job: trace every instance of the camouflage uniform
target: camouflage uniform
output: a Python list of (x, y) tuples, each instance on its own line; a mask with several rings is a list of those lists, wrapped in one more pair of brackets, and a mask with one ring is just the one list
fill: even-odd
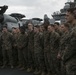
[(60, 37), (59, 34), (54, 31), (55, 32), (51, 32), (50, 35), (50, 41), (49, 39), (50, 43), (50, 50), (51, 60), (50, 64), (51, 63), (50, 65), (52, 73), (55, 74), (59, 75), (59, 72), (60, 74), (58, 67), (59, 63), (59, 59), (58, 61), (57, 56), (59, 48), (59, 41)]
[(13, 55), (14, 65), (17, 65), (18, 63), (18, 53), (17, 44), (18, 34), (17, 33), (13, 33), (13, 37), (11, 38), (13, 38), (13, 42), (12, 51)]
[(43, 43), (44, 45), (43, 38), (43, 34), (41, 33), (36, 33), (34, 36), (34, 50), (35, 62), (35, 66), (37, 69), (42, 71), (43, 69), (44, 71), (44, 62), (43, 49)]
[(61, 36), (64, 34), (58, 29), (54, 30)]
[(30, 67), (34, 68), (34, 32), (33, 31), (29, 31), (28, 34), (28, 68), (32, 68)]
[(5, 55), (8, 55), (9, 59), (9, 64), (12, 65), (13, 65), (13, 61), (12, 52), (12, 34), (8, 32), (6, 33), (2, 33), (2, 39), (1, 37), (2, 41), (2, 48), (3, 60), (3, 65), (6, 65), (7, 61), (7, 56)]
[(49, 54), (50, 48), (50, 41), (49, 43), (50, 37), (48, 31), (44, 31), (44, 35), (43, 33), (44, 37), (43, 35), (44, 39), (44, 53), (45, 65), (47, 72), (50, 71), (49, 61), (51, 60), (50, 57), (50, 52)]
[(62, 59), (66, 68), (66, 71), (67, 75), (76, 75), (76, 27), (74, 27), (76, 25), (73, 25), (73, 28), (71, 28), (71, 31), (70, 29), (69, 34), (66, 39), (66, 44), (65, 49), (62, 56)]
[[(65, 40), (67, 37), (68, 36), (68, 32), (66, 32), (61, 36), (60, 41), (59, 50), (58, 54), (59, 52), (60, 56), (61, 58), (62, 56), (66, 46), (66, 41)], [(60, 67), (61, 71), (61, 74), (64, 75), (66, 74), (66, 70), (62, 60), (61, 59), (60, 57), (61, 63), (61, 69)]]
[(0, 32), (0, 65), (2, 65), (2, 46), (1, 48), (2, 44), (2, 39), (1, 41), (2, 32)]
[(27, 66), (27, 42), (28, 42), (27, 38), (27, 34), (23, 34), (19, 33), (17, 41), (18, 54), (18, 57), (19, 63), (22, 67)]

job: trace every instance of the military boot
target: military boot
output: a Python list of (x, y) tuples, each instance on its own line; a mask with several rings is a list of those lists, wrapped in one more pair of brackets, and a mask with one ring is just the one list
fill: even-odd
[(20, 70), (25, 70), (24, 66), (19, 69)]
[(37, 67), (34, 72), (35, 75), (38, 71)]
[(50, 71), (49, 73), (48, 71), (47, 75), (51, 75)]
[(6, 65), (4, 65), (0, 68), (5, 68)]
[(35, 74), (36, 74), (36, 75), (41, 73), (41, 70), (37, 70), (33, 73)]
[(43, 70), (41, 74), (42, 75), (46, 75), (46, 74)]
[(32, 66), (31, 68), (29, 68), (28, 67), (27, 72), (32, 72), (33, 70)]
[(9, 62), (9, 64), (12, 70), (14, 68), (13, 64), (10, 64)]
[(20, 63), (17, 67), (17, 68), (21, 68), (22, 65)]

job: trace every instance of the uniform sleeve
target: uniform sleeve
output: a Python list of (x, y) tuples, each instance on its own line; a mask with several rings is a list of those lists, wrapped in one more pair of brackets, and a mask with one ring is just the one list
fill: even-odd
[(70, 59), (75, 57), (76, 59), (76, 32), (71, 32), (70, 34), (69, 41), (68, 39), (69, 43), (67, 45), (66, 50), (64, 52), (63, 58), (64, 62), (65, 62)]
[(11, 44), (12, 46), (13, 44), (13, 35), (11, 34), (9, 34), (9, 41)]
[(44, 43), (43, 34), (41, 34), (40, 37), (40, 44), (43, 50), (44, 46)]
[(25, 47), (27, 47), (28, 41), (28, 37), (25, 33), (24, 39), (23, 37), (24, 40), (22, 41), (22, 45), (23, 49)]

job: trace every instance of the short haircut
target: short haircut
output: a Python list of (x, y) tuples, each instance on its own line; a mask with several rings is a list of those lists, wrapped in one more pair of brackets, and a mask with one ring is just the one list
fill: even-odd
[(52, 24), (47, 25), (53, 27), (55, 26)]
[(18, 29), (16, 27), (12, 27), (12, 29)]
[(69, 12), (73, 15), (74, 15), (74, 16), (76, 20), (76, 8), (70, 8), (66, 11)]
[(2, 27), (7, 29), (7, 26), (5, 25)]
[(28, 25), (31, 24), (33, 25), (33, 23), (34, 22), (30, 21), (29, 20)]
[(64, 26), (68, 28), (69, 28), (70, 24), (69, 26), (69, 23), (63, 23)]
[(73, 13), (75, 9), (76, 8), (70, 8), (66, 11), (69, 12), (72, 14), (73, 14)]
[(53, 26), (54, 28), (54, 24), (50, 24), (52, 28)]
[(41, 26), (37, 25), (33, 27), (40, 28), (40, 27)]
[(59, 26), (59, 22), (58, 22), (53, 23)]

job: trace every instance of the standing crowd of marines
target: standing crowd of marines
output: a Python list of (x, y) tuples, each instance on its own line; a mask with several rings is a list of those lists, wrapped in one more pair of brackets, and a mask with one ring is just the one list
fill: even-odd
[(11, 68), (17, 67), (20, 70), (26, 70), (28, 72), (32, 72), (37, 75), (76, 75), (76, 9), (74, 8), (70, 9), (68, 9), (66, 13), (66, 23), (59, 25), (59, 23), (55, 22), (53, 26), (53, 24), (49, 24), (43, 23), (41, 26), (37, 25), (34, 26), (31, 22), (29, 23), (28, 24), (28, 29), (25, 33), (25, 29), (22, 25), (20, 28), (13, 27), (11, 33), (8, 31), (7, 26), (3, 26), (2, 32), (0, 34), (0, 62), (1, 68), (5, 68), (7, 65), (11, 66)]

